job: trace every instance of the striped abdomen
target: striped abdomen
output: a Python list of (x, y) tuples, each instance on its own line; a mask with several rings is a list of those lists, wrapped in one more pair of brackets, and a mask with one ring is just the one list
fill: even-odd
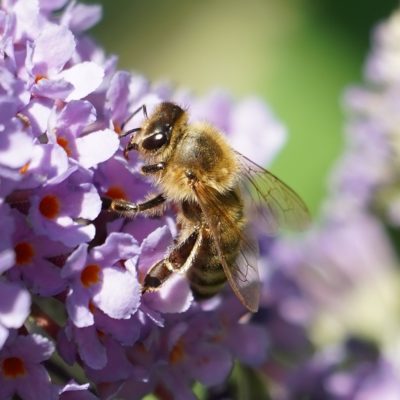
[[(200, 242), (196, 249), (191, 266), (187, 273), (191, 288), (196, 299), (205, 299), (213, 296), (221, 290), (227, 279), (221, 263), (221, 259), (218, 253), (215, 239), (211, 234), (204, 219), (199, 238)], [(223, 224), (224, 219), (220, 219), (218, 242), (227, 265), (233, 266), (239, 253), (241, 241), (239, 233), (244, 225), (242, 203), (236, 192), (229, 192), (223, 200), (221, 201), (232, 224)], [(232, 229), (233, 224), (236, 229)]]

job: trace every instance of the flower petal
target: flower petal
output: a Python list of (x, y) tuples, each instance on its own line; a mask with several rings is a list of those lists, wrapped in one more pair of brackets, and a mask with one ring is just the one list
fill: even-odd
[(73, 32), (81, 32), (89, 29), (97, 23), (101, 19), (102, 15), (102, 7), (96, 4), (92, 5), (82, 4), (76, 4), (72, 3), (72, 7), (68, 7), (63, 16), (61, 20), (61, 23), (68, 26)]
[(35, 137), (37, 137), (46, 132), (48, 123), (53, 105), (53, 101), (51, 99), (43, 98), (33, 98), (30, 102), (28, 106), (23, 110), (23, 114), (27, 116), (32, 127), (32, 131)]
[(51, 11), (59, 9), (63, 7), (69, 0), (39, 0), (40, 9), (43, 11)]
[(76, 143), (78, 154), (78, 160), (80, 164), (86, 168), (92, 167), (111, 158), (118, 149), (119, 147), (119, 139), (115, 132), (109, 129), (106, 129), (101, 131), (97, 131), (77, 139)]
[(75, 339), (78, 346), (80, 356), (85, 363), (90, 367), (94, 369), (101, 369), (106, 365), (107, 361), (107, 356), (105, 347), (101, 344), (95, 327), (86, 327), (88, 328), (75, 329)]
[(110, 266), (116, 263), (117, 261), (129, 259), (139, 254), (140, 250), (136, 241), (132, 236), (126, 233), (112, 232), (107, 238), (103, 245), (94, 247), (91, 254), (94, 260), (101, 263), (106, 266)]
[(229, 333), (228, 343), (234, 354), (239, 360), (253, 366), (258, 366), (265, 361), (267, 354), (267, 337), (265, 328), (258, 326), (247, 324), (240, 324), (231, 329)]
[(58, 76), (69, 82), (74, 86), (73, 92), (67, 97), (66, 101), (77, 100), (81, 99), (85, 97), (89, 94), (96, 90), (102, 82), (104, 75), (104, 69), (97, 64), (93, 62), (82, 62), (84, 63), (77, 64), (68, 69), (61, 72)]
[(158, 228), (148, 235), (146, 239), (143, 240), (141, 247), (141, 252), (139, 262), (139, 267), (140, 274), (144, 276), (148, 271), (154, 263), (162, 259), (167, 251), (168, 245), (170, 245), (172, 241), (172, 236), (170, 231), (166, 225), (162, 227)]
[(93, 297), (93, 302), (106, 314), (112, 318), (121, 319), (127, 319), (139, 308), (141, 293), (140, 286), (135, 276), (127, 270), (113, 267), (103, 268), (103, 281), (101, 289)]
[(161, 289), (155, 292), (146, 293), (143, 300), (147, 306), (161, 313), (178, 313), (186, 311), (190, 306), (193, 301), (193, 295), (186, 277), (179, 274), (174, 274), (169, 278), (161, 288)]
[(20, 328), (28, 316), (30, 311), (31, 299), (28, 291), (13, 283), (8, 283), (0, 281), (0, 323), (8, 328)]
[(81, 244), (68, 258), (66, 261), (61, 273), (62, 278), (74, 277), (79, 276), (81, 272), (85, 266), (87, 258), (87, 254), (88, 244)]
[(7, 122), (16, 115), (17, 111), (17, 103), (13, 97), (9, 96), (0, 96), (0, 123), (3, 124)]
[(106, 95), (106, 102), (105, 107), (111, 111), (111, 120), (121, 123), (126, 119), (129, 103), (129, 87), (131, 79), (131, 75), (125, 71), (118, 71), (113, 77), (111, 81), (108, 89)]
[(47, 98), (55, 100), (64, 100), (73, 92), (74, 88), (72, 84), (63, 79), (56, 80), (46, 79), (42, 79), (33, 86), (31, 91), (33, 95)]
[(66, 27), (53, 24), (47, 24), (38, 37), (35, 42), (35, 46), (33, 51), (32, 60), (34, 66), (32, 72), (35, 76), (42, 76), (49, 77), (58, 73), (71, 58), (76, 46), (74, 37), (71, 31)]
[(228, 376), (232, 367), (232, 357), (226, 349), (222, 347), (206, 343), (200, 343), (195, 349), (194, 354), (190, 354), (192, 359), (188, 368), (192, 376), (197, 380), (207, 386), (211, 386), (221, 384)]
[(28, 366), (28, 379), (24, 379), (17, 387), (17, 393), (23, 400), (51, 399), (53, 392), (49, 376), (47, 372), (44, 367), (39, 365), (40, 366)]
[(88, 292), (82, 289), (80, 289), (78, 285), (75, 285), (74, 290), (69, 293), (66, 300), (66, 306), (68, 314), (70, 318), (74, 325), (78, 328), (82, 328), (92, 326), (94, 323), (94, 318), (92, 314), (89, 309), (89, 302), (90, 300)]
[(72, 101), (65, 105), (65, 106), (62, 110), (57, 117), (56, 127), (58, 131), (63, 130), (67, 130), (76, 136), (81, 133), (84, 128), (92, 123), (96, 120), (96, 111), (94, 107), (90, 102), (78, 100), (79, 101)]
[(23, 131), (19, 123), (12, 121), (7, 126), (3, 132), (0, 131), (0, 164), (12, 168), (19, 168), (28, 162), (32, 158), (33, 144), (33, 138), (27, 133)]
[(12, 344), (12, 350), (15, 355), (18, 355), (29, 363), (33, 363), (37, 364), (42, 362), (50, 358), (54, 351), (55, 347), (52, 341), (41, 335), (37, 334), (32, 334), (25, 336), (17, 336)]

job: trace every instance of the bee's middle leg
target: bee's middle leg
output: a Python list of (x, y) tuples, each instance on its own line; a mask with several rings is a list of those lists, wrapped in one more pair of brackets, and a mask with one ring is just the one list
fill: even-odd
[(131, 218), (141, 213), (145, 213), (155, 209), (162, 206), (166, 200), (162, 194), (160, 194), (154, 197), (153, 197), (146, 201), (139, 203), (134, 203), (126, 200), (120, 199), (112, 199), (104, 197), (102, 198), (103, 204), (103, 210), (111, 211), (117, 213), (124, 217)]

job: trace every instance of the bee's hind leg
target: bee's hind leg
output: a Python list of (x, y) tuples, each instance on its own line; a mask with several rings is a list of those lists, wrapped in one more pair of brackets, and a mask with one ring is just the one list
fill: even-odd
[(113, 199), (105, 197), (102, 197), (103, 206), (103, 210), (114, 212), (124, 217), (132, 218), (139, 214), (150, 213), (148, 214), (154, 213), (155, 209), (162, 207), (166, 201), (165, 197), (161, 194), (151, 198), (150, 199), (140, 203), (134, 203), (126, 200), (120, 199)]
[(189, 269), (197, 252), (200, 241), (200, 233), (199, 229), (195, 229), (184, 241), (178, 243), (165, 258), (159, 261), (152, 266), (145, 277), (143, 284), (142, 292), (154, 291), (159, 289), (164, 282), (174, 273), (184, 273)]

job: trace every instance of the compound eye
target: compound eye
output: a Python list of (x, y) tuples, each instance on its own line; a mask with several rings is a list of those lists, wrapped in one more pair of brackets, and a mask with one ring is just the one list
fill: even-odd
[(146, 150), (157, 150), (163, 146), (168, 143), (170, 132), (170, 127), (169, 125), (164, 127), (166, 129), (156, 131), (155, 133), (149, 136), (145, 139), (144, 139), (142, 143), (142, 147)]

